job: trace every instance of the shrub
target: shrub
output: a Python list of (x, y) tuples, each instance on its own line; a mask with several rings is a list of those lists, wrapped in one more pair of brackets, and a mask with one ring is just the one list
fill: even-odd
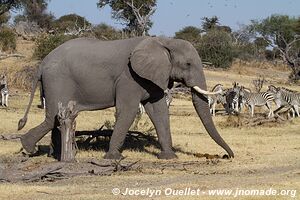
[(68, 30), (76, 28), (82, 28), (86, 27), (91, 26), (91, 23), (88, 21), (83, 17), (76, 14), (68, 14), (70, 15), (65, 15), (56, 20), (52, 23), (52, 28), (56, 30), (56, 31), (60, 33), (67, 32), (68, 32)]
[(36, 43), (36, 47), (34, 52), (34, 56), (39, 59), (41, 60), (45, 57), (53, 50), (60, 45), (69, 40), (75, 38), (75, 36), (67, 36), (62, 34), (59, 34), (55, 35), (43, 35), (39, 38), (37, 39)]
[(0, 49), (3, 51), (12, 51), (16, 49), (16, 36), (12, 29), (6, 27), (2, 27), (1, 29), (0, 27)]
[(203, 61), (210, 62), (216, 67), (219, 68), (228, 68), (231, 64), (232, 63), (234, 54), (233, 53), (233, 47), (231, 38), (229, 34), (223, 31), (216, 30), (213, 30), (209, 31), (204, 35), (202, 37), (199, 44), (196, 48), (197, 48), (199, 54)]
[(113, 40), (120, 39), (122, 38), (122, 34), (121, 31), (116, 30), (115, 28), (106, 24), (102, 23), (94, 27), (93, 30), (94, 35), (97, 39), (104, 40)]
[(0, 14), (0, 26), (3, 24), (5, 24), (9, 21), (10, 17), (10, 15), (7, 11), (5, 14), (4, 12), (1, 16)]
[(36, 74), (37, 68), (34, 66), (25, 66), (20, 69), (14, 69), (8, 72), (9, 81), (14, 88), (16, 88), (23, 89), (28, 91), (31, 89), (32, 85), (32, 83)]
[(191, 26), (187, 26), (175, 33), (175, 38), (180, 39), (186, 40), (190, 42), (194, 45), (198, 44), (201, 38), (201, 34), (200, 36), (201, 30), (199, 28)]
[(258, 57), (257, 52), (257, 50), (254, 44), (252, 43), (247, 43), (245, 44), (239, 45), (235, 45), (233, 48), (233, 53), (235, 58), (238, 58), (242, 60), (249, 61), (257, 58)]

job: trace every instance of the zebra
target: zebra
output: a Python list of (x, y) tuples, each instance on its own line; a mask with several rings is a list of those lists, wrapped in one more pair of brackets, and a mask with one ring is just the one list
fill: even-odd
[[(171, 103), (173, 99), (171, 92), (171, 89), (166, 89), (164, 92), (164, 97), (166, 101), (167, 107), (169, 108)], [(140, 116), (145, 113), (145, 109), (142, 103), (139, 103), (139, 108), (137, 114), (139, 116)]]
[(288, 88), (278, 87), (278, 88), (272, 85), (269, 86), (268, 87), (268, 91), (272, 93), (275, 99), (274, 101), (278, 108), (277, 110), (278, 110), (282, 107), (291, 107), (293, 119), (295, 116), (295, 112), (299, 118), (300, 95), (300, 93), (287, 89)]
[(224, 91), (223, 86), (222, 84), (217, 84), (213, 87), (212, 92), (220, 91), (220, 93), (219, 94), (211, 95), (207, 96), (209, 108), (210, 108), (210, 112), (214, 117), (215, 115), (215, 107), (216, 105), (221, 103), (225, 108), (226, 103), (226, 99), (225, 94), (226, 91)]
[(1, 75), (0, 81), (0, 85), (1, 101), (1, 105), (7, 107), (8, 107), (8, 101), (9, 93), (7, 81), (7, 77), (5, 75)]
[(251, 115), (253, 118), (254, 114), (254, 107), (257, 106), (266, 106), (269, 110), (268, 118), (275, 116), (274, 115), (272, 108), (272, 103), (274, 99), (274, 97), (272, 93), (270, 92), (266, 92), (252, 93), (251, 90), (244, 88), (246, 87), (241, 86), (239, 91), (244, 103), (248, 106), (249, 110), (250, 112), (251, 110)]
[(232, 101), (231, 104), (233, 110), (237, 112), (240, 112), (243, 106), (244, 102), (243, 103), (242, 98), (240, 94), (241, 86), (240, 88), (239, 83), (235, 82), (233, 84), (232, 92), (233, 90), (233, 95), (231, 101)]

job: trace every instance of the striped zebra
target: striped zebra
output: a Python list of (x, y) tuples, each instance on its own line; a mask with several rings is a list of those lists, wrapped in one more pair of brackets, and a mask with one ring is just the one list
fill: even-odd
[(243, 106), (244, 102), (243, 103), (242, 98), (240, 94), (241, 86), (240, 88), (239, 83), (235, 82), (234, 81), (232, 90), (234, 95), (233, 94), (231, 105), (233, 110), (237, 112), (240, 112)]
[(5, 75), (1, 75), (0, 81), (0, 85), (1, 101), (1, 105), (7, 107), (8, 105), (9, 90), (8, 89), (7, 79)]
[(283, 107), (291, 107), (293, 119), (295, 116), (295, 112), (299, 118), (300, 95), (300, 93), (287, 89), (288, 88), (276, 87), (272, 85), (268, 86), (268, 88), (269, 93), (270, 92), (273, 93), (275, 104), (276, 104), (278, 108)]
[(269, 117), (273, 117), (274, 114), (272, 108), (272, 103), (274, 99), (273, 94), (270, 92), (266, 92), (252, 93), (251, 90), (247, 89), (242, 86), (240, 88), (240, 94), (246, 106), (248, 106), (250, 112), (252, 117), (254, 116), (254, 107), (257, 106), (266, 106), (269, 110), (268, 118)]
[(214, 117), (215, 115), (215, 108), (217, 104), (222, 104), (225, 108), (226, 100), (225, 93), (226, 93), (224, 89), (223, 90), (223, 86), (222, 84), (218, 84), (213, 87), (212, 92), (220, 91), (220, 93), (219, 94), (211, 95), (207, 96), (208, 100), (209, 108), (210, 108), (210, 112)]
[[(169, 107), (173, 99), (171, 92), (171, 91), (170, 89), (166, 89), (164, 92), (164, 96), (166, 101), (166, 103), (169, 109)], [(140, 116), (141, 115), (145, 113), (145, 109), (143, 105), (140, 103), (139, 104), (139, 108), (137, 114), (138, 115)]]

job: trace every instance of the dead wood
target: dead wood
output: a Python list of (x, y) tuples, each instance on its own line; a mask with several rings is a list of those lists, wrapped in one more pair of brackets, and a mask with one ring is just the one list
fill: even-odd
[(6, 163), (5, 166), (1, 166), (0, 171), (0, 182), (21, 182), (44, 181), (52, 181), (69, 178), (76, 176), (87, 176), (96, 175), (107, 176), (111, 175), (116, 172), (123, 172), (138, 169), (133, 167), (140, 161), (131, 162), (127, 162), (122, 159), (117, 161), (113, 160), (99, 160), (93, 159), (87, 161), (71, 163), (69, 162), (56, 162), (40, 164), (28, 164), (29, 161), (16, 164), (16, 160), (11, 160), (10, 163)]
[(4, 135), (0, 135), (0, 140), (13, 140), (20, 139), (21, 135), (19, 134), (8, 134), (10, 135), (6, 134)]
[(10, 54), (0, 53), (0, 60), (6, 59), (11, 57), (24, 58), (25, 56), (21, 54), (13, 53), (15, 54)]
[(76, 123), (75, 118), (77, 117), (78, 113), (79, 112), (75, 109), (76, 103), (77, 102), (71, 101), (70, 101), (67, 106), (68, 107), (63, 107), (61, 102), (58, 105), (58, 113), (57, 117), (60, 124), (61, 125), (57, 128), (60, 130), (61, 134), (61, 152), (60, 161), (65, 162), (71, 162), (75, 161), (75, 156), (77, 147), (75, 139), (75, 135)]

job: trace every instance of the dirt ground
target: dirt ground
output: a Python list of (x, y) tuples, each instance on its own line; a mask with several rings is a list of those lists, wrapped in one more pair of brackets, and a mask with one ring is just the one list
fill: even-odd
[[(217, 154), (221, 156), (226, 153), (209, 137), (196, 114), (189, 97), (184, 98), (175, 98), (170, 108), (171, 131), (173, 139), (173, 143), (178, 159), (164, 161), (158, 160), (156, 156), (159, 151), (156, 140), (135, 140), (126, 144), (123, 154), (128, 162), (137, 162), (138, 167), (130, 171), (122, 172), (116, 172), (109, 176), (78, 176), (71, 178), (51, 181), (0, 183), (0, 199), (95, 199), (226, 199), (233, 198), (237, 189), (244, 190), (275, 190), (282, 193), (277, 195), (251, 196), (239, 196), (235, 199), (300, 199), (300, 118), (283, 123), (272, 123), (265, 125), (253, 127), (236, 127), (224, 126), (228, 121), (228, 116), (218, 114), (214, 119), (217, 128), (224, 139), (234, 151), (235, 159), (227, 159), (198, 157), (194, 155), (208, 154), (213, 155)], [(17, 122), (23, 115), (29, 99), (29, 93), (13, 88), (9, 108), (0, 108), (0, 135), (22, 134), (42, 122), (44, 118), (44, 111), (37, 108), (39, 103), (37, 91), (29, 116), (28, 123), (22, 131), (17, 132)], [(229, 87), (233, 81), (237, 81), (246, 86), (251, 86), (251, 81), (259, 75), (264, 74), (269, 84), (283, 85), (292, 89), (300, 91), (300, 86), (291, 85), (284, 85), (288, 74), (281, 69), (272, 69), (271, 73), (267, 73), (259, 68), (248, 67), (241, 71), (242, 64), (236, 63), (229, 71), (221, 71), (205, 70), (208, 84), (210, 88), (217, 83), (222, 83), (225, 87)], [(95, 130), (100, 128), (105, 122), (114, 120), (114, 108), (101, 111), (79, 113), (77, 120), (77, 130)], [(0, 172), (8, 164), (22, 162), (16, 158), (22, 156), (19, 152), (21, 146), (19, 140), (0, 140)], [(103, 142), (84, 148), (80, 148), (76, 158), (78, 162), (92, 158), (102, 159), (109, 142)], [(148, 116), (143, 116), (138, 125), (138, 131), (146, 135), (156, 136)], [(136, 191), (151, 189), (163, 193), (151, 196), (146, 193), (142, 195), (114, 195), (113, 192), (125, 193), (127, 188)], [(45, 154), (29, 158), (29, 162), (35, 166), (56, 161)], [(187, 189), (201, 190), (201, 196), (194, 196), (190, 194), (181, 195), (175, 191)], [(224, 195), (208, 195), (211, 190), (232, 190), (232, 194), (228, 196)], [(49, 145), (48, 134), (38, 145)], [(171, 188), (174, 193), (170, 197), (167, 193)], [(20, 61), (12, 57), (11, 62), (19, 63)], [(9, 65), (9, 61), (5, 61), (6, 66)], [(267, 111), (262, 109), (258, 112)]]

